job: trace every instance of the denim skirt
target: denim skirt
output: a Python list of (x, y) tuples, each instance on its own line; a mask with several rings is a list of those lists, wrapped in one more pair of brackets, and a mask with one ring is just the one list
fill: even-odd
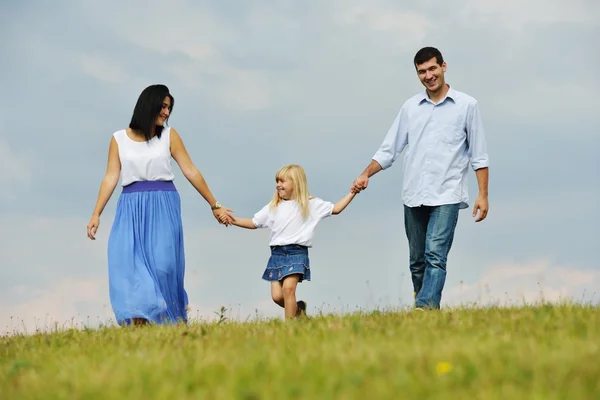
[(300, 274), (299, 282), (306, 280), (310, 281), (310, 264), (308, 254), (308, 247), (294, 244), (280, 246), (271, 246), (271, 255), (267, 263), (266, 269), (263, 274), (262, 279), (269, 281), (281, 281), (287, 276), (294, 274)]

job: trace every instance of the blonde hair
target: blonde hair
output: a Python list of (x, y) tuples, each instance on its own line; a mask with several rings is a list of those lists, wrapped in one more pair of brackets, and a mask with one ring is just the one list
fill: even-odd
[[(299, 165), (291, 164), (283, 167), (276, 173), (275, 178), (276, 182), (282, 179), (287, 179), (291, 181), (293, 186), (292, 199), (296, 201), (300, 208), (303, 219), (305, 219), (309, 216), (309, 204), (310, 196), (308, 188), (307, 178), (304, 169)], [(277, 207), (281, 201), (281, 199), (276, 190), (274, 196), (270, 204), (270, 208), (273, 209)]]

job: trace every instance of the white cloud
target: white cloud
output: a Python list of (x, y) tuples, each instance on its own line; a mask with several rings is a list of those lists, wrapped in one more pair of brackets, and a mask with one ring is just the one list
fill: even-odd
[[(62, 276), (52, 281), (51, 285), (46, 285), (41, 288), (37, 288), (19, 285), (12, 288), (6, 296), (6, 300), (0, 302), (0, 334), (47, 332), (72, 328), (80, 329), (85, 327), (96, 328), (102, 325), (107, 326), (117, 326), (108, 296), (108, 278), (82, 279), (71, 278)], [(189, 317), (192, 322), (219, 320), (219, 311), (220, 307), (210, 308), (194, 302), (189, 303)], [(240, 320), (253, 313), (251, 309), (226, 305), (225, 317), (230, 320)], [(26, 298), (16, 303), (13, 298)]]
[[(224, 40), (230, 32), (226, 24), (224, 24), (211, 12), (210, 8), (194, 5), (190, 7), (187, 1), (181, 0), (174, 0), (170, 3), (169, 12), (165, 12), (161, 7), (161, 1), (135, 1), (124, 3), (119, 3), (120, 11), (113, 13), (102, 12), (106, 5), (86, 3), (86, 12), (96, 13), (94, 21), (105, 26), (109, 26), (126, 41), (137, 45), (145, 49), (150, 49), (164, 55), (169, 55), (177, 50), (198, 61), (208, 60), (216, 54), (215, 39)], [(133, 30), (131, 26), (131, 20), (133, 16), (141, 20), (158, 22), (137, 25)]]
[(236, 109), (247, 110), (259, 110), (268, 108), (271, 104), (269, 84), (269, 80), (265, 77), (253, 72), (232, 69), (229, 73), (229, 79), (221, 89), (221, 98), (225, 105)]
[(86, 54), (80, 54), (80, 63), (81, 67), (85, 73), (99, 80), (110, 83), (120, 83), (127, 79), (127, 74), (121, 66), (118, 59), (111, 59), (105, 56), (98, 54)]
[(483, 25), (499, 27), (514, 32), (520, 32), (534, 25), (541, 25), (557, 23), (596, 24), (600, 21), (600, 7), (597, 1), (583, 0), (570, 1), (556, 0), (528, 0), (524, 2), (520, 0), (498, 0), (488, 1), (468, 0), (461, 12), (466, 20), (472, 23), (476, 22)]
[[(176, 1), (171, 7), (168, 13), (163, 12), (159, 4), (155, 7), (149, 6), (145, 2), (138, 5), (122, 3), (122, 10), (117, 14), (100, 13), (99, 18), (105, 20), (123, 40), (168, 57), (181, 53), (187, 56), (189, 60), (182, 60), (178, 57), (174, 57), (169, 68), (186, 86), (207, 90), (216, 89), (217, 97), (225, 107), (240, 111), (265, 109), (271, 105), (272, 81), (261, 71), (247, 70), (237, 67), (225, 60), (218, 46), (231, 40), (237, 42), (240, 38), (235, 38), (236, 30), (205, 7), (186, 7), (186, 3)], [(82, 63), (86, 72), (97, 78), (113, 82), (124, 79), (124, 72), (119, 68), (117, 60), (113, 61), (98, 57), (83, 57)], [(142, 24), (131, 30), (131, 15), (144, 20), (161, 20), (161, 28), (154, 24)], [(96, 5), (89, 5), (90, 9), (100, 11)]]
[(367, 28), (376, 31), (380, 31), (390, 35), (394, 42), (400, 44), (407, 42), (402, 40), (405, 37), (410, 37), (411, 42), (420, 41), (426, 36), (428, 30), (433, 27), (433, 22), (424, 15), (411, 11), (404, 10), (396, 5), (374, 2), (355, 2), (352, 4), (346, 1), (334, 3), (337, 5), (332, 17), (340, 23), (352, 25), (355, 29), (362, 29)]
[(32, 178), (31, 167), (31, 163), (28, 156), (16, 151), (5, 140), (0, 140), (0, 184), (3, 188), (0, 192), (0, 199), (7, 202), (12, 201), (18, 198), (18, 194), (20, 190), (26, 189), (30, 186)]
[[(498, 111), (510, 116), (534, 118), (544, 118), (550, 116), (562, 115), (562, 117), (574, 118), (592, 115), (598, 110), (590, 94), (589, 88), (584, 84), (571, 82), (565, 83), (559, 83), (526, 78), (510, 90), (498, 90), (494, 96), (490, 96), (487, 107), (494, 107)], [(578, 133), (596, 136), (596, 132), (591, 130), (583, 130)], [(537, 99), (544, 99), (544, 101), (532, 101), (533, 96)]]
[(474, 282), (467, 282), (448, 288), (445, 294), (445, 302), (450, 305), (469, 304), (476, 304), (480, 306), (488, 304), (509, 305), (517, 305), (523, 303), (536, 303), (542, 301), (550, 302), (565, 301), (591, 301), (597, 303), (600, 299), (600, 293), (596, 293), (600, 285), (600, 272), (596, 270), (582, 269), (569, 265), (557, 265), (546, 259), (539, 259), (526, 262), (494, 262), (485, 269), (482, 277)]
[(16, 152), (7, 142), (2, 140), (0, 143), (0, 170), (3, 172), (0, 175), (0, 183), (5, 184), (30, 184), (31, 176), (28, 160), (25, 156)]
[[(106, 284), (103, 279), (80, 279), (57, 276), (48, 287), (38, 288), (22, 285), (15, 286), (3, 295), (4, 300), (0, 302), (0, 332), (13, 333), (34, 333), (38, 331), (44, 332), (72, 327), (79, 328), (86, 326), (94, 327), (109, 320), (109, 310), (106, 306), (106, 301), (103, 290)], [(20, 301), (14, 301), (15, 298), (24, 299)]]

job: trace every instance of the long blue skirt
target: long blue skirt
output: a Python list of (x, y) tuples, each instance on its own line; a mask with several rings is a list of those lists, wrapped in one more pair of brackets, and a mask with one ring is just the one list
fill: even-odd
[(188, 298), (184, 286), (185, 261), (180, 197), (172, 181), (140, 181), (124, 187), (118, 201), (116, 213), (108, 241), (108, 264), (110, 300), (118, 325), (130, 325), (133, 318), (142, 318), (151, 323), (161, 324), (187, 322), (187, 312)]

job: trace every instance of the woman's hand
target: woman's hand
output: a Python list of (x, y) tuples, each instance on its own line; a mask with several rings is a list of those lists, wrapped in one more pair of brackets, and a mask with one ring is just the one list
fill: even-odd
[(99, 226), (100, 223), (99, 216), (95, 215), (93, 215), (89, 222), (87, 226), (87, 235), (91, 240), (95, 240), (95, 235)]
[(213, 210), (213, 214), (219, 223), (227, 226), (231, 224), (233, 222), (233, 218), (229, 213), (233, 212), (234, 210), (224, 207), (223, 207)]

